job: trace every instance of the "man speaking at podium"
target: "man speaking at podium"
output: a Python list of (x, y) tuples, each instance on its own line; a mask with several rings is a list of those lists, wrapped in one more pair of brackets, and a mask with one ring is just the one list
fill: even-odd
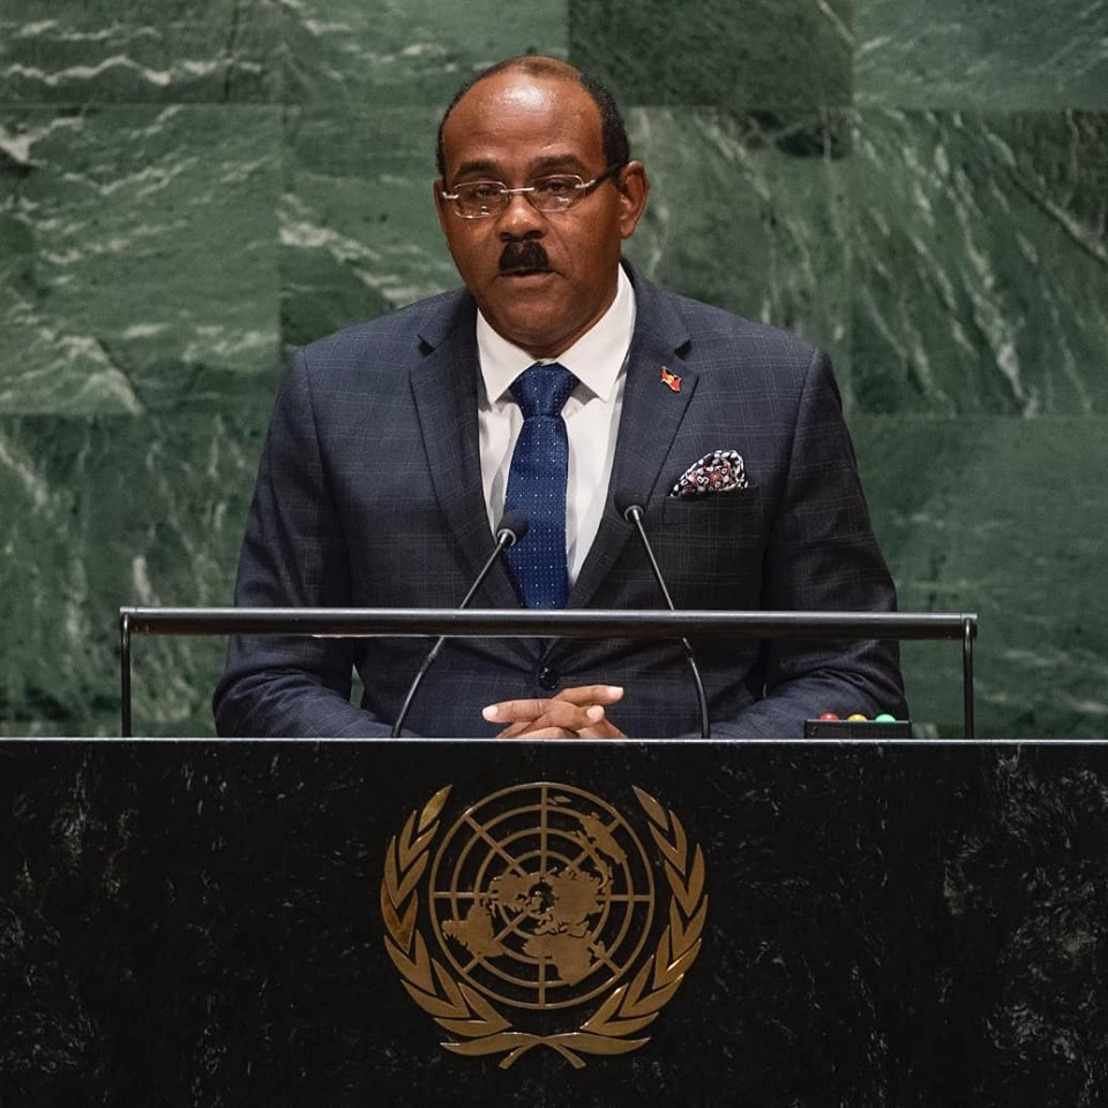
[[(434, 297), (311, 344), (293, 353), (264, 449), (240, 562), (235, 603), (253, 607), (457, 607), (494, 549), (494, 536), (523, 535), (495, 561), (472, 602), (477, 607), (648, 609), (665, 607), (646, 552), (649, 542), (677, 609), (893, 610), (896, 595), (872, 532), (829, 360), (798, 338), (654, 288), (621, 259), (621, 242), (633, 234), (650, 190), (644, 166), (631, 158), (623, 122), (610, 93), (568, 63), (526, 56), (497, 64), (461, 89), (440, 125), (434, 205), (465, 290)], [(658, 737), (700, 734), (701, 709), (681, 643), (619, 640), (450, 639), (426, 674), (405, 721), (406, 733), (431, 736)], [(221, 735), (379, 736), (388, 735), (429, 648), (424, 639), (323, 639), (247, 636), (234, 638), (213, 706)], [(905, 713), (895, 644), (712, 639), (693, 640), (714, 737), (799, 737), (803, 720), (823, 713)], [(349, 703), (353, 667), (365, 688), (360, 708)], [(630, 519), (638, 505), (647, 542)]]

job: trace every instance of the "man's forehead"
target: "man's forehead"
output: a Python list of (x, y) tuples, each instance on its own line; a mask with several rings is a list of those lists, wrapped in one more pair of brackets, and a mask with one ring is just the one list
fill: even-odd
[[(513, 105), (525, 110), (531, 108), (538, 109), (544, 106), (552, 91), (559, 91), (568, 79), (564, 77), (544, 77), (522, 72), (516, 73), (513, 81), (513, 71), (506, 71), (497, 83), (495, 77), (487, 78), (485, 82), (479, 82), (471, 92), (479, 90), (482, 83), (495, 85), (491, 91), (503, 104)], [(578, 82), (571, 82), (579, 87)], [(555, 88), (550, 87), (553, 82)]]
[[(481, 155), (471, 147), (496, 146), (501, 141), (509, 143), (524, 157), (552, 157), (564, 153), (568, 158), (580, 153), (579, 146), (601, 140), (601, 126), (599, 112), (592, 98), (569, 70), (565, 75), (533, 74), (523, 70), (506, 70), (479, 81), (460, 100), (447, 119), (443, 132), (443, 141), (448, 153), (470, 160)], [(552, 154), (548, 146), (560, 137), (571, 140), (557, 143), (560, 149)]]

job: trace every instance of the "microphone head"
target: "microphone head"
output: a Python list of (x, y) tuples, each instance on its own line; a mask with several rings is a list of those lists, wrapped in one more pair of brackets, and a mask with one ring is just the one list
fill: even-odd
[(510, 548), (523, 539), (529, 530), (529, 522), (526, 516), (520, 510), (510, 509), (503, 514), (495, 532), (497, 543), (506, 542), (506, 547)]
[(641, 503), (627, 490), (618, 490), (612, 498), (617, 511), (626, 521), (631, 522), (644, 514), (644, 509)]

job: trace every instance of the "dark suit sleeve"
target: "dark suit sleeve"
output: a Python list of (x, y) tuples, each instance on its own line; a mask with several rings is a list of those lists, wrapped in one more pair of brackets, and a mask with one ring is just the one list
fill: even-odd
[[(765, 610), (893, 611), (896, 607), (895, 589), (872, 531), (851, 442), (828, 357), (817, 351), (810, 362), (798, 404), (784, 495), (774, 518), (764, 559), (761, 607)], [(713, 735), (783, 737), (802, 735), (803, 720), (831, 710), (843, 717), (858, 711), (871, 717), (881, 711), (907, 718), (897, 645), (893, 642), (804, 642), (777, 639), (767, 644), (764, 696), (734, 718), (713, 725)]]
[[(338, 607), (350, 605), (350, 575), (347, 547), (331, 494), (325, 460), (320, 448), (305, 355), (299, 350), (291, 358), (289, 372), (279, 394), (263, 454), (241, 554), (235, 597), (236, 605), (251, 607)], [(230, 639), (226, 670), (212, 701), (218, 733), (224, 736), (387, 736), (390, 728), (349, 703), (353, 658), (350, 640), (273, 636), (237, 636)]]

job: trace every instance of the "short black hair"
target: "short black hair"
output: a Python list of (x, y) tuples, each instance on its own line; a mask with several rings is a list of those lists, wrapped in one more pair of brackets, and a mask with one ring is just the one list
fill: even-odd
[(480, 81), (505, 71), (515, 69), (531, 75), (576, 80), (586, 91), (596, 106), (600, 117), (603, 148), (607, 167), (626, 165), (630, 160), (630, 145), (624, 121), (614, 97), (610, 90), (594, 77), (565, 62), (554, 59), (530, 55), (523, 55), (504, 60), (487, 68), (466, 81), (457, 91), (443, 114), (437, 131), (436, 162), (439, 176), (445, 180), (446, 174), (443, 134), (446, 123), (460, 100)]

